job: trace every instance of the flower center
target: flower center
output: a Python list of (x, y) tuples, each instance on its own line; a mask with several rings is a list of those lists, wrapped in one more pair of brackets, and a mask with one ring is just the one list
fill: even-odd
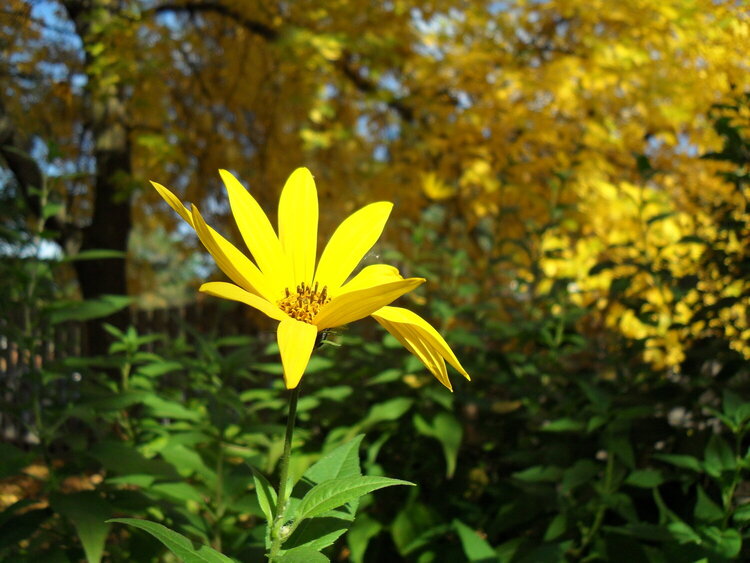
[(325, 287), (319, 292), (317, 281), (312, 287), (302, 282), (293, 293), (287, 288), (285, 288), (285, 297), (277, 302), (279, 308), (291, 317), (295, 319), (309, 324), (313, 324), (313, 320), (322, 306), (329, 302), (331, 299), (327, 294), (327, 288)]

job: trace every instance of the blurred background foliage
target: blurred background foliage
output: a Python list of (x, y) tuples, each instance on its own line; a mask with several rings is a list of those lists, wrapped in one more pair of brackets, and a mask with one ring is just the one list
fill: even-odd
[(260, 559), (263, 528), (249, 464), (273, 478), (281, 451), (285, 402), (273, 337), (252, 313), (226, 304), (196, 303), (196, 284), (219, 274), (146, 181), (154, 178), (201, 207), (219, 230), (238, 240), (216, 169), (234, 170), (268, 211), (273, 209), (284, 180), (293, 168), (306, 164), (318, 179), (323, 238), (343, 216), (365, 203), (383, 198), (397, 203), (389, 227), (368, 261), (382, 260), (429, 281), (411, 302), (443, 332), (475, 379), (450, 394), (433, 383), (417, 361), (367, 323), (337, 335), (317, 354), (304, 381), (294, 473), (298, 476), (323, 453), (362, 432), (365, 471), (418, 482), (408, 493), (385, 490), (363, 502), (357, 524), (328, 550), (335, 561), (722, 561), (750, 559), (748, 465), (750, 322), (750, 83), (746, 53), (750, 23), (743, 3), (702, 0), (487, 2), (338, 2), (67, 0), (8, 0), (0, 9), (0, 353), (3, 442), (0, 447), (0, 558), (9, 561), (170, 561), (163, 548), (140, 531), (103, 523), (111, 516), (147, 516), (245, 562)]

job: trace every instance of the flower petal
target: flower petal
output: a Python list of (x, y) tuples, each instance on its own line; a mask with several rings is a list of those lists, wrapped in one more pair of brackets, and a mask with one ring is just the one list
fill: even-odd
[(187, 222), (192, 228), (193, 224), (193, 221), (190, 213), (178, 198), (168, 189), (162, 185), (155, 182), (151, 181), (152, 186), (156, 189), (161, 196), (170, 206), (173, 210), (179, 214), (181, 218)]
[(396, 268), (390, 265), (380, 264), (375, 264), (363, 268), (357, 275), (344, 285), (338, 291), (331, 293), (332, 297), (353, 291), (404, 279)]
[(259, 295), (268, 301), (274, 302), (283, 295), (283, 288), (275, 288), (268, 283), (268, 278), (264, 276), (252, 261), (213, 229), (206, 224), (197, 207), (192, 205), (192, 218), (195, 229), (202, 243), (213, 257), (222, 271), (234, 282), (251, 293)]
[(413, 325), (406, 324), (392, 323), (380, 317), (373, 315), (379, 323), (401, 343), (407, 350), (418, 358), (438, 380), (441, 383), (450, 390), (453, 391), (452, 385), (448, 377), (444, 359), (435, 349), (428, 345), (426, 341), (420, 338), (418, 333)]
[[(428, 322), (412, 311), (398, 307), (384, 307), (371, 315), (380, 323), (380, 324), (400, 340), (399, 334), (415, 347), (416, 342), (432, 349), (449, 363), (467, 379), (470, 380), (470, 376), (462, 366), (444, 339)], [(440, 380), (438, 374), (432, 370), (429, 363), (417, 352), (413, 351), (433, 373)]]
[(241, 302), (246, 304), (260, 311), (273, 319), (281, 321), (289, 318), (287, 314), (285, 313), (274, 304), (256, 295), (246, 291), (236, 285), (224, 282), (209, 282), (201, 285), (199, 291), (221, 298)]
[(285, 287), (294, 287), (294, 281), (291, 277), (288, 259), (283, 250), (280, 242), (268, 218), (258, 203), (235, 177), (229, 172), (225, 170), (219, 170), (220, 174), (225, 184), (229, 198), (232, 212), (243, 239), (263, 274), (269, 278), (275, 287), (279, 287), (282, 292)]
[(321, 257), (315, 277), (321, 287), (327, 287), (329, 292), (335, 293), (346, 280), (353, 270), (379, 238), (392, 209), (393, 204), (389, 202), (378, 202), (366, 206), (351, 215), (341, 223), (332, 236)]
[(297, 387), (309, 362), (317, 336), (317, 330), (315, 326), (288, 317), (279, 324), (277, 336), (284, 372), (284, 378), (287, 389), (293, 389)]
[(330, 302), (323, 306), (318, 314), (313, 320), (314, 324), (321, 330), (350, 323), (365, 317), (390, 303), (402, 295), (414, 289), (425, 282), (425, 278), (410, 278), (352, 291), (333, 298)]
[(314, 273), (317, 248), (318, 224), (318, 201), (315, 183), (312, 175), (307, 168), (298, 168), (291, 175), (287, 181), (280, 196), (278, 217), (279, 227), (279, 237), (281, 245), (291, 264), (292, 274), (295, 284), (301, 282), (311, 285)]

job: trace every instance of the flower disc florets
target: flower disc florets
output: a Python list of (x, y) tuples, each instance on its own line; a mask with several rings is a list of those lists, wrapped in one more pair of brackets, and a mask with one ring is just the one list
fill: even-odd
[(319, 292), (317, 281), (312, 287), (303, 282), (297, 286), (295, 292), (290, 292), (289, 288), (285, 288), (286, 297), (277, 302), (280, 309), (286, 313), (292, 318), (309, 324), (313, 324), (313, 320), (318, 313), (321, 307), (331, 300), (327, 293), (326, 286)]

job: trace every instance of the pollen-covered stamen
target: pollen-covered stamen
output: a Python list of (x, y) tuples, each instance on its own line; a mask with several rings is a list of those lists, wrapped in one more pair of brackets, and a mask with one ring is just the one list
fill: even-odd
[(322, 290), (318, 291), (318, 281), (312, 287), (303, 282), (292, 292), (289, 288), (285, 288), (285, 297), (277, 302), (279, 308), (291, 317), (295, 319), (309, 324), (313, 324), (313, 320), (322, 306), (329, 302), (330, 298), (327, 294), (327, 288), (323, 286)]

